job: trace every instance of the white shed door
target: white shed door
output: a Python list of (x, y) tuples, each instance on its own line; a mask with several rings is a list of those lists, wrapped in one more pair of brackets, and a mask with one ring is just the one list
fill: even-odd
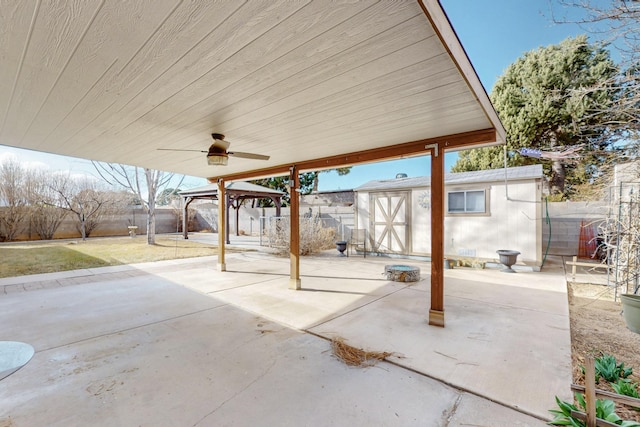
[(410, 220), (410, 210), (409, 206), (410, 192), (399, 192), (395, 193), (370, 193), (370, 222), (371, 238), (374, 251), (395, 253), (402, 254), (408, 254), (409, 250), (409, 229), (408, 224)]

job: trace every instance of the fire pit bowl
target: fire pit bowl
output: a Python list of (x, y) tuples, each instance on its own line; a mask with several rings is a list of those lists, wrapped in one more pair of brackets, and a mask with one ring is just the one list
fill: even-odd
[(418, 267), (406, 265), (385, 265), (385, 273), (388, 280), (398, 282), (416, 282), (420, 280), (420, 268)]
[(515, 271), (510, 267), (515, 264), (517, 260), (517, 256), (521, 253), (514, 250), (497, 250), (496, 252), (499, 256), (500, 263), (506, 266), (506, 268), (500, 271), (510, 273), (515, 273)]

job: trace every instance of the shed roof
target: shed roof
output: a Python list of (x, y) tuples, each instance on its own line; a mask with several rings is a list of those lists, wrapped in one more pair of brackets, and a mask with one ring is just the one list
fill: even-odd
[[(495, 169), (445, 174), (445, 185), (455, 184), (474, 183), (494, 182), (505, 181), (505, 176), (508, 181), (535, 179), (543, 178), (543, 170), (542, 165), (533, 165), (509, 168), (505, 169)], [(421, 177), (412, 177), (370, 181), (354, 189), (354, 191), (368, 191), (402, 189), (422, 187), (426, 187), (430, 186), (430, 176), (423, 176)]]

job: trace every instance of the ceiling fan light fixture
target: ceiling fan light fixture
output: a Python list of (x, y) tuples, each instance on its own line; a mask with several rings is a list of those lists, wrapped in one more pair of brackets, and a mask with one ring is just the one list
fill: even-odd
[(208, 165), (215, 166), (226, 166), (228, 163), (228, 157), (226, 154), (218, 153), (214, 155), (210, 155), (212, 154), (207, 155), (207, 159)]

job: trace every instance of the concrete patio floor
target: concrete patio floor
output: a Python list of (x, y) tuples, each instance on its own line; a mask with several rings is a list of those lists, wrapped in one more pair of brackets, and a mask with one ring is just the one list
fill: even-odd
[[(227, 272), (216, 272), (213, 257), (0, 279), (0, 340), (23, 341), (35, 346), (35, 358), (0, 383), (0, 427), (116, 425), (131, 426), (300, 425), (543, 426), (556, 395), (569, 400), (571, 381), (569, 319), (564, 271), (560, 263), (548, 263), (542, 272), (502, 273), (496, 270), (453, 269), (445, 271), (445, 329), (428, 326), (429, 290), (429, 264), (419, 261), (366, 257), (336, 257), (335, 252), (301, 259), (302, 291), (288, 290), (288, 259), (257, 252), (227, 254)], [(369, 350), (394, 352), (390, 360), (367, 368), (350, 368), (332, 356), (329, 338), (341, 336), (351, 345)], [(384, 265), (402, 263), (421, 267), (422, 281), (412, 284), (390, 282), (383, 276)]]

